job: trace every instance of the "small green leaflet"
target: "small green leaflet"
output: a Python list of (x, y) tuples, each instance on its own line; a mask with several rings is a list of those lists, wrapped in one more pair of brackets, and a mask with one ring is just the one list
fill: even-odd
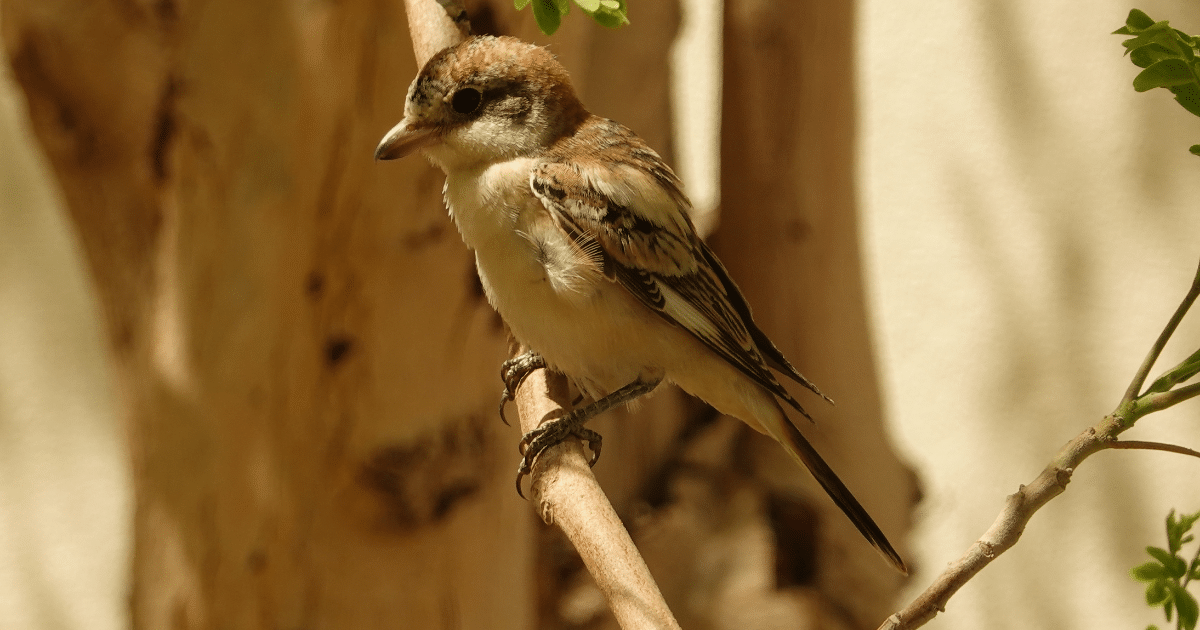
[(1181, 555), (1182, 548), (1195, 539), (1190, 530), (1200, 517), (1200, 513), (1178, 516), (1173, 509), (1166, 518), (1167, 549), (1151, 546), (1145, 549), (1153, 560), (1134, 567), (1130, 574), (1135, 580), (1146, 583), (1145, 600), (1149, 606), (1163, 609), (1167, 621), (1171, 622), (1177, 613), (1176, 628), (1182, 630), (1195, 630), (1200, 613), (1200, 608), (1195, 597), (1187, 589), (1190, 581), (1200, 577), (1200, 550), (1191, 554)]
[[(1134, 64), (1143, 69), (1133, 80), (1135, 90), (1142, 92), (1161, 87), (1170, 90), (1179, 104), (1194, 115), (1200, 116), (1200, 39), (1170, 27), (1168, 21), (1156, 21), (1140, 10), (1134, 9), (1129, 13), (1124, 26), (1116, 30), (1114, 34), (1132, 36), (1121, 43)], [(1191, 153), (1200, 155), (1200, 145), (1195, 145), (1189, 149)]]
[[(534, 16), (540, 30), (547, 35), (552, 35), (559, 28), (563, 17), (570, 11), (570, 0), (514, 0), (514, 6), (519, 11), (532, 4)], [(616, 28), (629, 23), (625, 0), (574, 0), (583, 12), (603, 26), (610, 28)]]

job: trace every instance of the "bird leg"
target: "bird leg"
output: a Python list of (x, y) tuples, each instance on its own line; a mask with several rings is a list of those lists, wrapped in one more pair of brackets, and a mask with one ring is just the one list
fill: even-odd
[(589, 419), (618, 405), (632, 400), (653, 390), (662, 380), (658, 379), (651, 382), (637, 380), (581, 408), (576, 409), (561, 417), (548, 420), (522, 437), (518, 448), (523, 457), (517, 472), (516, 485), (518, 494), (524, 499), (521, 483), (522, 478), (530, 473), (534, 462), (544, 450), (573, 436), (587, 442), (593, 454), (588, 466), (594, 466), (600, 455), (603, 436), (583, 426)]
[(500, 371), (501, 380), (505, 383), (505, 388), (502, 392), (499, 407), (499, 414), (502, 421), (509, 426), (504, 410), (507, 402), (513, 400), (518, 387), (528, 375), (537, 369), (546, 367), (544, 359), (532, 351), (526, 352), (503, 362)]

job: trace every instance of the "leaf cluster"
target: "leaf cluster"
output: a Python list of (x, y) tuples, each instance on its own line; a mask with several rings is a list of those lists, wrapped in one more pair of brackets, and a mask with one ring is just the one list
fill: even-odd
[[(548, 36), (553, 34), (561, 24), (561, 20), (570, 10), (571, 0), (514, 0), (515, 8), (520, 11), (531, 3), (534, 16), (540, 30)], [(574, 0), (584, 13), (603, 26), (610, 28), (616, 28), (629, 23), (627, 15), (626, 0)]]
[(1183, 546), (1193, 541), (1194, 537), (1189, 532), (1200, 517), (1200, 512), (1177, 517), (1173, 509), (1166, 518), (1167, 549), (1151, 546), (1145, 548), (1153, 560), (1132, 568), (1131, 574), (1134, 579), (1147, 583), (1145, 596), (1148, 605), (1152, 607), (1163, 607), (1167, 621), (1171, 622), (1175, 612), (1178, 612), (1176, 628), (1180, 630), (1195, 630), (1200, 611), (1196, 598), (1186, 590), (1188, 583), (1195, 579), (1200, 580), (1200, 547), (1190, 562), (1180, 555)]
[[(1122, 42), (1132, 62), (1143, 70), (1133, 80), (1134, 89), (1141, 93), (1161, 86), (1171, 91), (1180, 105), (1195, 115), (1200, 116), (1200, 39), (1170, 27), (1168, 21), (1155, 21), (1139, 9), (1132, 9), (1128, 16), (1125, 25), (1113, 34), (1134, 36)], [(1189, 151), (1200, 156), (1200, 145), (1193, 145)]]

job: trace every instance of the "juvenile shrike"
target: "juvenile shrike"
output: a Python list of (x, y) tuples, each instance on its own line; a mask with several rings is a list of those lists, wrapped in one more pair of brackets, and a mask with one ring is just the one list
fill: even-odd
[(530, 368), (543, 364), (565, 375), (592, 402), (527, 434), (517, 484), (541, 451), (572, 434), (590, 441), (598, 455), (599, 436), (582, 426), (589, 417), (653, 390), (664, 379), (777, 440), (795, 460), (805, 466), (865, 537), (899, 570), (907, 572), (903, 561), (858, 501), (786, 416), (778, 400), (809, 416), (769, 371), (772, 367), (820, 396), (825, 396), (794, 368), (754, 322), (746, 300), (712, 250), (698, 237), (686, 211), (691, 206), (677, 177), (654, 151), (624, 126), (589, 113), (575, 95), (566, 71), (547, 50), (509, 37), (476, 37), (444, 50), (428, 61), (409, 88), (403, 120), (385, 135), (374, 154), (377, 160), (399, 159), (420, 148), (446, 175), (444, 200), (465, 244), (475, 252), (477, 270), (487, 297), (519, 341), (536, 353), (505, 363), (506, 394)]

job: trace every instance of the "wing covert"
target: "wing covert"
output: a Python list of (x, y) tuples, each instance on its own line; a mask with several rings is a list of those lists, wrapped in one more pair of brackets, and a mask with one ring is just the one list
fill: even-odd
[(754, 324), (745, 300), (719, 261), (698, 236), (684, 211), (690, 204), (680, 189), (679, 181), (655, 153), (624, 128), (624, 144), (620, 159), (605, 159), (604, 150), (589, 152), (589, 159), (556, 160), (552, 154), (534, 169), (529, 183), (532, 191), (548, 210), (559, 227), (581, 247), (598, 247), (603, 253), (605, 275), (619, 283), (645, 305), (670, 322), (685, 329), (734, 366), (807, 417), (807, 413), (779, 383), (768, 368), (768, 363), (813, 389)]

